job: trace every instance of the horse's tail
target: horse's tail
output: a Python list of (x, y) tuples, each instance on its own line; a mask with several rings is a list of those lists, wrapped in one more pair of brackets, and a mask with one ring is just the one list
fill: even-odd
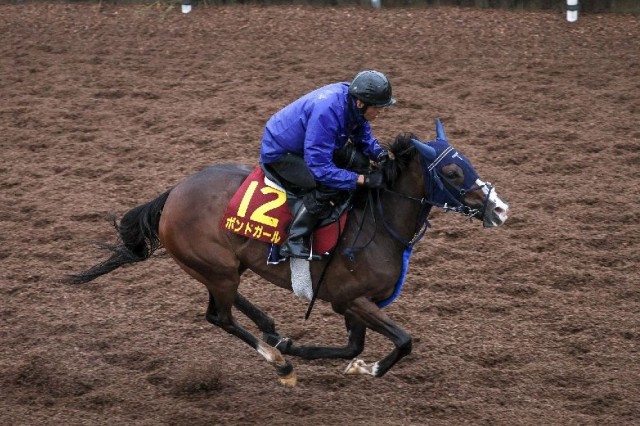
[(153, 200), (129, 210), (122, 218), (119, 225), (113, 216), (112, 221), (119, 235), (120, 243), (114, 244), (98, 243), (100, 247), (110, 251), (111, 255), (108, 259), (96, 265), (81, 273), (69, 275), (66, 281), (73, 284), (79, 284), (89, 282), (100, 276), (108, 273), (124, 265), (143, 261), (149, 258), (161, 245), (158, 235), (159, 222), (161, 213), (171, 190), (169, 190)]

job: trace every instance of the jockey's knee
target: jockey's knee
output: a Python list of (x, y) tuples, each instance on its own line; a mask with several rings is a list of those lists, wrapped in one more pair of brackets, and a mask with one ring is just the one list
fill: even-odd
[(317, 217), (323, 217), (328, 216), (331, 212), (331, 205), (330, 200), (319, 197), (317, 191), (311, 191), (306, 194), (302, 197), (302, 201), (308, 212), (312, 214)]

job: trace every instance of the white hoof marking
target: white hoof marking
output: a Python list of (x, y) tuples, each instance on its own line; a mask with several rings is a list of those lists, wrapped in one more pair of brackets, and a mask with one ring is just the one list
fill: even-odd
[(375, 372), (376, 372), (378, 368), (377, 363), (371, 365), (367, 365), (363, 360), (357, 359), (353, 359), (345, 369), (344, 374), (351, 375), (370, 375), (375, 376)]

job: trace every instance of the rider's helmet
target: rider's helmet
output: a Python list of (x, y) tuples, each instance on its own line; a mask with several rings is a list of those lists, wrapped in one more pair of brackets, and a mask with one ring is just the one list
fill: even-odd
[(357, 74), (351, 83), (349, 90), (349, 94), (365, 103), (367, 106), (384, 107), (392, 106), (396, 103), (396, 99), (392, 97), (392, 90), (390, 82), (383, 73), (373, 70), (366, 70)]

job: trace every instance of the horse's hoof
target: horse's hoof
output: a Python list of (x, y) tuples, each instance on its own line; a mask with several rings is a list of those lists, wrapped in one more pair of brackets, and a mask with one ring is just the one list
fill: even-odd
[(285, 376), (278, 377), (281, 384), (287, 387), (295, 387), (297, 383), (297, 377), (295, 371), (292, 371), (291, 373)]
[(351, 375), (374, 375), (372, 370), (372, 366), (367, 365), (365, 362), (359, 359), (353, 359), (349, 364), (344, 371), (344, 374)]

